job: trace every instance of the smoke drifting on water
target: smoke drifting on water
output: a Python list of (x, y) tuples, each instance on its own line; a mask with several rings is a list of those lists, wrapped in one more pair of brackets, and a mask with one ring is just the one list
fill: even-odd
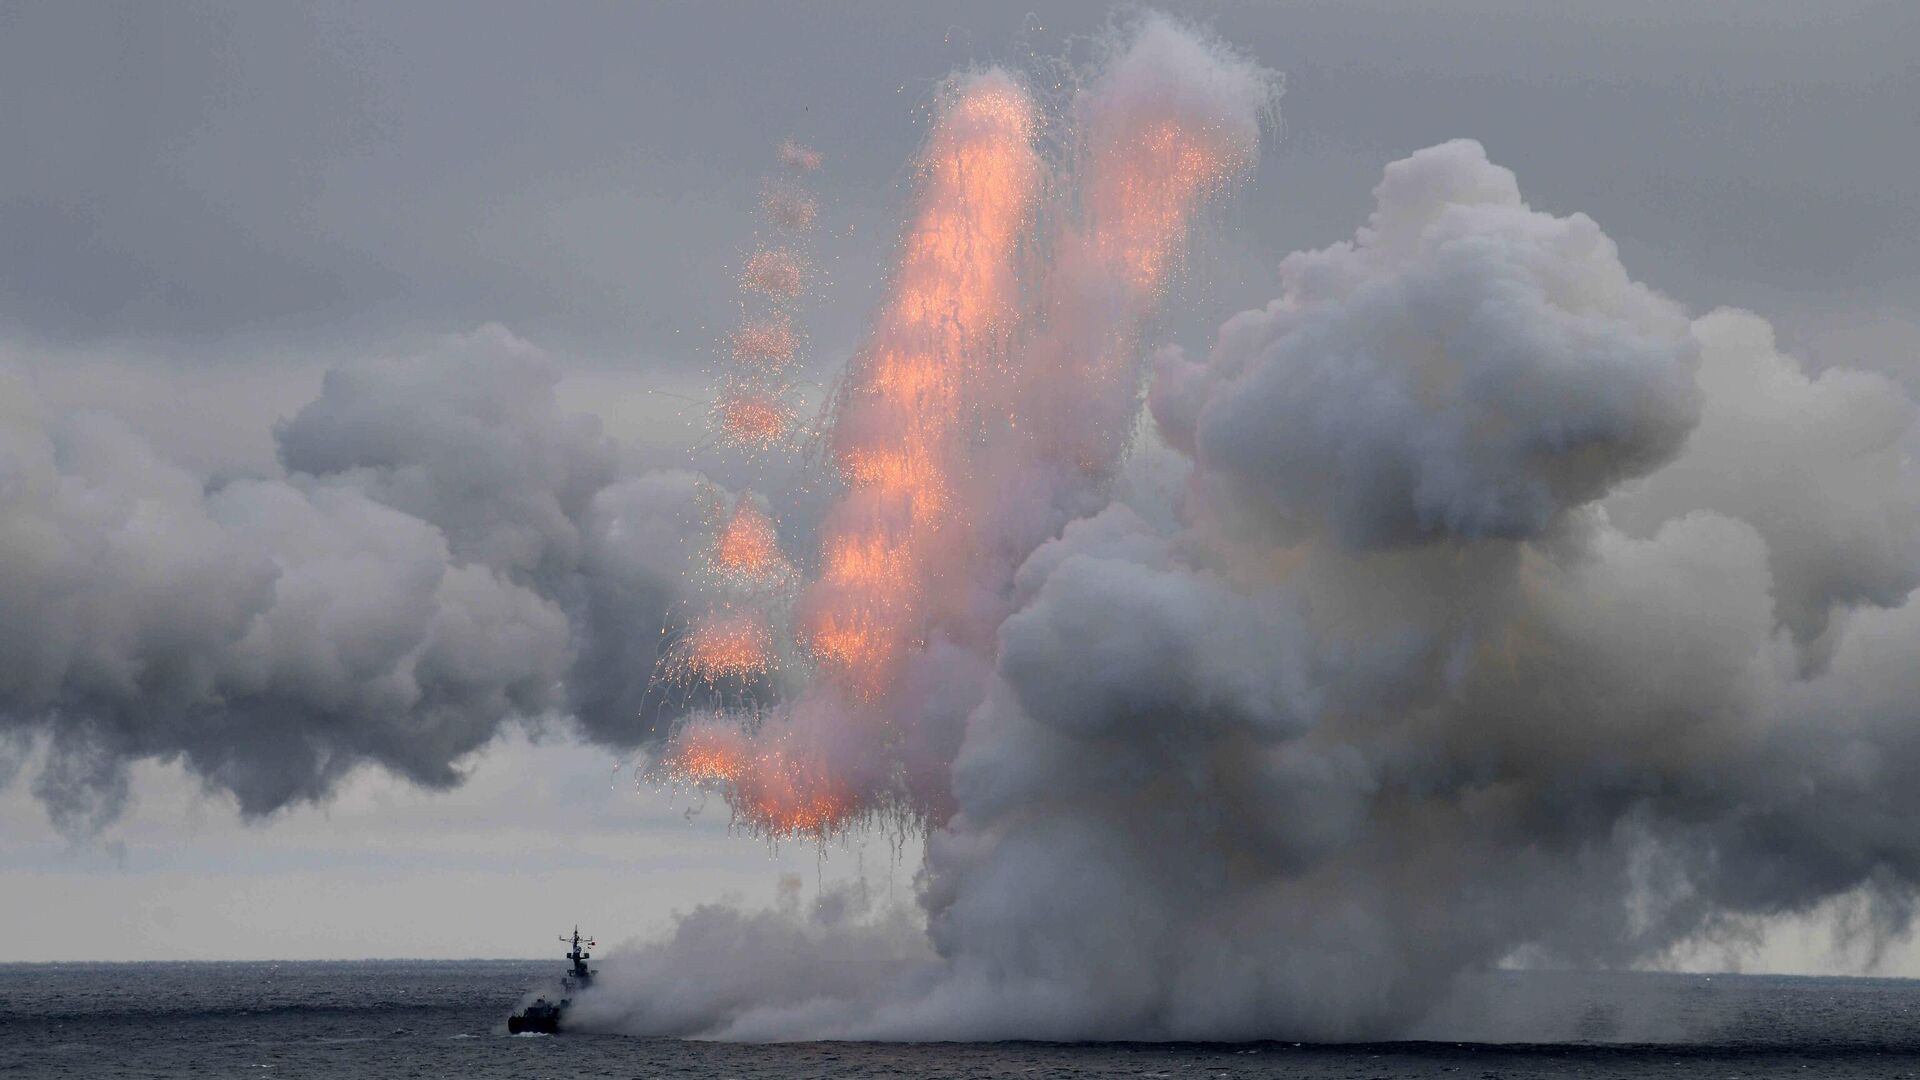
[[(1904, 932), (1920, 867), (1920, 729), (1912, 654), (1920, 642), (1912, 406), (1890, 380), (1858, 371), (1806, 375), (1754, 314), (1723, 310), (1699, 319), (1631, 278), (1594, 221), (1534, 211), (1476, 142), (1448, 142), (1389, 165), (1354, 240), (1284, 259), (1279, 299), (1227, 321), (1205, 359), (1164, 348), (1151, 365), (1151, 442), (1132, 451), (1136, 468), (1185, 476), (1171, 505), (1111, 483), (1139, 407), (1139, 321), (1159, 299), (1194, 203), (1249, 161), (1268, 91), (1257, 70), (1177, 24), (1151, 16), (1134, 25), (1076, 101), (1069, 192), (1014, 342), (916, 367), (916, 383), (958, 395), (937, 419), (879, 405), (891, 385), (858, 368), (836, 445), (931, 435), (899, 469), (869, 479), (843, 454), (853, 499), (908, 486), (906, 525), (888, 517), (856, 550), (881, 580), (867, 625), (886, 627), (876, 669), (838, 662), (784, 717), (750, 728), (709, 716), (686, 737), (752, 827), (777, 833), (827, 832), (884, 806), (930, 831), (918, 889), (926, 936), (891, 913), (869, 924), (845, 893), (763, 914), (700, 908), (667, 937), (619, 956), (577, 1010), (583, 1023), (637, 1032), (736, 1038), (1356, 1038), (1404, 1031), (1465, 971), (1514, 960), (1582, 965), (1656, 962), (1671, 950), (1845, 896), (1877, 935)], [(795, 778), (838, 795), (834, 818), (786, 819), (760, 809), (765, 789)], [(897, 289), (933, 290), (911, 266), (912, 238)], [(948, 439), (953, 412), (985, 438)]]

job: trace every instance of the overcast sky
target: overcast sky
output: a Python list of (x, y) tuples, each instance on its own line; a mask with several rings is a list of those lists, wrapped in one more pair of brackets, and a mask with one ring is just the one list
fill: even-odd
[[(817, 376), (829, 378), (857, 341), (898, 226), (905, 171), (936, 83), (956, 66), (1003, 61), (1043, 82), (1112, 16), (1107, 3), (902, 4), (0, 4), (0, 364), (27, 372), (50, 404), (115, 410), (181, 463), (217, 473), (273, 466), (272, 425), (312, 398), (325, 367), (497, 321), (562, 360), (566, 404), (600, 414), (631, 460), (650, 467), (696, 464), (725, 477), (739, 465), (699, 449), (698, 409), (650, 390), (699, 397), (712, 342), (736, 315), (733, 277), (776, 142), (790, 134), (822, 150), (820, 254), (830, 273), (808, 315)], [(1591, 214), (1619, 244), (1629, 271), (1699, 312), (1727, 303), (1760, 310), (1810, 364), (1879, 367), (1920, 388), (1920, 4), (1841, 1), (1342, 3), (1172, 3), (1286, 76), (1281, 121), (1257, 173), (1209, 223), (1160, 333), (1199, 351), (1224, 316), (1274, 296), (1280, 256), (1352, 234), (1384, 163), (1450, 137), (1479, 138), (1540, 208)], [(335, 802), (248, 825), (173, 765), (141, 766), (129, 815), (96, 840), (75, 845), (52, 828), (22, 781), (0, 787), (0, 959), (538, 955), (576, 918), (606, 940), (633, 935), (722, 892), (770, 896), (779, 874), (857, 875), (908, 896), (918, 849), (896, 852), (885, 837), (827, 854), (729, 837), (718, 805), (688, 817), (689, 797), (636, 789), (609, 754), (554, 731), (537, 745), (516, 737), (480, 753), (465, 788), (432, 795), (376, 772), (357, 775)], [(1757, 966), (1822, 971), (1838, 963), (1795, 929), (1770, 941)], [(1893, 969), (1920, 975), (1918, 953), (1893, 957)]]

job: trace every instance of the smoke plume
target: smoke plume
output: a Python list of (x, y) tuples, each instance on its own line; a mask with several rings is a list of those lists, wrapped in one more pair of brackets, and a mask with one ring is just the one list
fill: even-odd
[[(821, 913), (702, 911), (620, 959), (579, 1008), (586, 1022), (629, 1031), (732, 1038), (1353, 1039), (1404, 1032), (1464, 973), (1507, 962), (1630, 966), (1845, 897), (1882, 939), (1907, 928), (1920, 862), (1909, 824), (1920, 811), (1920, 682), (1909, 659), (1920, 644), (1911, 402), (1884, 376), (1842, 369), (1808, 375), (1754, 314), (1722, 310), (1698, 319), (1631, 277), (1593, 220), (1536, 211), (1476, 142), (1456, 140), (1388, 165), (1368, 220), (1351, 241), (1283, 259), (1280, 297), (1228, 321), (1204, 359), (1161, 349), (1147, 395), (1155, 440), (1133, 449), (1134, 468), (1181, 475), (1172, 502), (1103, 478), (1140, 398), (1112, 390), (1113, 413), (1085, 410), (1104, 442), (1056, 429), (1022, 455), (988, 456), (999, 493), (987, 521), (1003, 554), (1062, 520), (1004, 583), (987, 653), (974, 659), (958, 635), (926, 647), (893, 715), (936, 726), (959, 714), (947, 810), (934, 815), (918, 889), (930, 956), (907, 950), (893, 914), (851, 939), (835, 897)], [(1086, 386), (1087, 349), (1030, 349), (1018, 377), (1066, 401)], [(750, 927), (783, 962), (763, 972), (730, 944)], [(979, 559), (972, 580), (993, 587), (991, 559)]]
[(63, 831), (88, 833), (122, 812), (132, 760), (179, 760), (211, 789), (230, 793), (249, 816), (324, 797), (344, 774), (370, 763), (432, 788), (458, 783), (460, 759), (488, 743), (504, 724), (574, 715), (592, 737), (621, 746), (640, 743), (668, 720), (647, 680), (665, 619), (686, 588), (687, 560), (698, 545), (695, 477), (681, 472), (623, 476), (596, 420), (562, 415), (553, 402), (557, 372), (544, 355), (492, 326), (407, 361), (329, 372), (319, 397), (276, 430), (283, 475), (208, 479), (177, 468), (110, 415), (50, 415), (21, 382), (7, 384), (0, 434), (0, 726), (17, 739), (46, 736), (49, 750), (34, 787)]

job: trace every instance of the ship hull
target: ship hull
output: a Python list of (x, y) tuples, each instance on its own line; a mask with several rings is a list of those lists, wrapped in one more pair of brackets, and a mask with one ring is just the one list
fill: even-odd
[(558, 1016), (533, 1016), (513, 1015), (508, 1020), (509, 1034), (538, 1033), (554, 1035), (559, 1033)]

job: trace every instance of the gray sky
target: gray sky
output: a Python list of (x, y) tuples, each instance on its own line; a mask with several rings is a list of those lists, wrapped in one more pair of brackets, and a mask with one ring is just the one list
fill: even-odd
[[(731, 268), (751, 236), (751, 210), (777, 140), (791, 134), (823, 150), (821, 255), (830, 273), (809, 316), (821, 378), (841, 364), (861, 329), (898, 223), (906, 162), (935, 84), (956, 65), (999, 60), (1031, 72), (1083, 52), (1109, 5), (1025, 3), (824, 5), (0, 4), (0, 362), (28, 371), (51, 403), (110, 407), (187, 465), (217, 472), (272, 463), (271, 425), (310, 399), (326, 366), (497, 321), (563, 359), (566, 403), (601, 415), (633, 461), (655, 467), (696, 463), (725, 476), (739, 464), (692, 448), (700, 428), (683, 404), (645, 392), (703, 393), (705, 351), (736, 312)], [(1760, 310), (1811, 363), (1880, 367), (1920, 388), (1920, 67), (1920, 7), (1902, 2), (1349, 3), (1175, 4), (1286, 77), (1282, 124), (1255, 177), (1212, 220), (1162, 330), (1196, 350), (1225, 315), (1271, 297), (1281, 255), (1350, 235), (1385, 162), (1453, 136), (1479, 138), (1540, 208), (1590, 213), (1619, 244), (1630, 272), (1699, 311), (1729, 303)], [(612, 757), (557, 736), (536, 747), (516, 738), (482, 753), (466, 788), (429, 795), (379, 774), (360, 774), (334, 804), (247, 826), (175, 766), (141, 766), (131, 813), (96, 842), (75, 847), (52, 830), (22, 781), (0, 788), (0, 959), (523, 955), (547, 951), (547, 926), (581, 921), (614, 940), (725, 891), (766, 896), (779, 873), (868, 875), (908, 895), (915, 852), (783, 850), (724, 835), (724, 811), (684, 817), (688, 800), (609, 781)], [(1794, 929), (1768, 945), (1761, 966), (1820, 970), (1833, 962)], [(1917, 955), (1894, 958), (1895, 969), (1920, 975)]]

